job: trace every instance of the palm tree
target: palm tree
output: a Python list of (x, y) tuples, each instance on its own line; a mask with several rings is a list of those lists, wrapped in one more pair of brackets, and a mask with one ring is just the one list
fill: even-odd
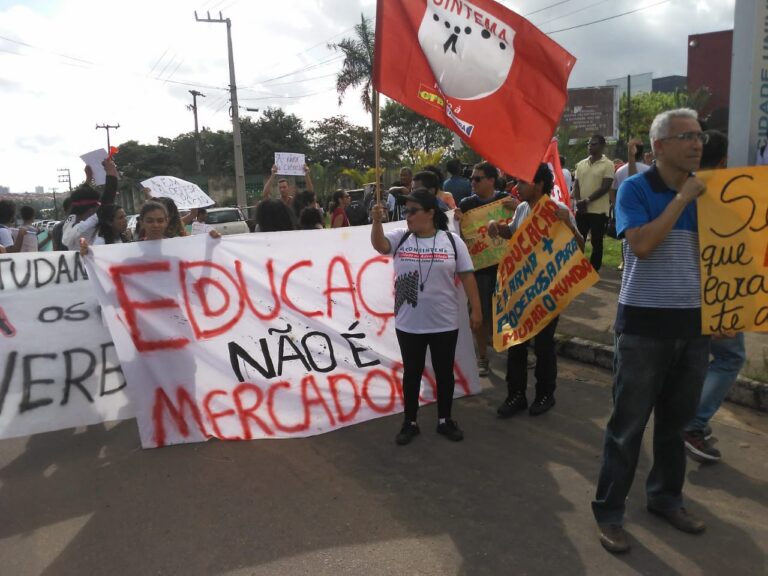
[[(343, 53), (344, 59), (341, 71), (337, 74), (336, 87), (340, 106), (348, 89), (353, 88), (361, 88), (360, 100), (366, 112), (372, 114), (373, 108), (372, 87), (374, 45), (374, 32), (372, 28), (371, 21), (361, 14), (361, 22), (354, 27), (355, 36), (351, 38), (346, 38), (337, 43), (329, 43), (328, 48)], [(373, 119), (372, 115), (372, 127), (374, 131)]]

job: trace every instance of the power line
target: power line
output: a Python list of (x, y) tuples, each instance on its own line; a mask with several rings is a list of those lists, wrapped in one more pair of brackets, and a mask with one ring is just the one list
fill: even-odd
[(169, 45), (155, 63), (148, 74), (148, 76), (151, 76), (152, 72), (154, 72), (154, 71), (160, 62), (165, 56), (171, 48), (171, 46)]
[(562, 19), (597, 6), (614, 0), (601, 0), (594, 3), (560, 16), (555, 17), (545, 21), (536, 23), (536, 27), (540, 27), (551, 22)]
[(304, 98), (321, 94), (329, 92), (335, 90), (335, 87), (323, 91), (323, 90), (305, 94), (297, 95), (288, 95), (284, 96), (274, 95), (261, 97), (241, 98), (240, 101), (257, 101), (277, 99), (297, 99)]
[(270, 88), (281, 86), (291, 85), (306, 82), (327, 78), (331, 77), (335, 77), (338, 73), (329, 74), (298, 80), (290, 81), (282, 83), (278, 83), (270, 84)]
[(288, 73), (265, 80), (257, 82), (257, 84), (266, 84), (276, 80), (282, 79), (291, 76), (320, 67), (332, 62), (337, 61), (345, 57), (342, 55), (338, 55), (323, 61), (311, 64), (304, 67)]
[(545, 32), (548, 35), (580, 28), (607, 21), (638, 12), (668, 3), (671, 0), (661, 0), (663, 1), (636, 9), (628, 11), (615, 15), (589, 22), (553, 31)]
[(81, 58), (70, 56), (66, 54), (57, 52), (51, 50), (45, 49), (29, 44), (25, 42), (12, 39), (4, 36), (0, 36), (0, 39), (34, 49), (39, 50), (53, 54), (60, 57), (84, 63), (92, 65), (95, 65), (95, 63)]
[[(0, 40), (4, 40), (37, 50), (89, 65), (90, 68), (103, 68), (104, 65), (93, 62), (69, 55), (48, 50), (27, 43), (22, 41), (11, 39), (0, 35)], [(159, 77), (151, 77), (150, 75), (149, 79), (185, 86), (196, 88), (202, 88), (210, 90), (228, 91), (229, 89), (224, 87), (205, 84), (197, 82), (170, 80), (172, 79), (164, 80)], [(33, 55), (17, 52), (13, 52), (0, 48), (0, 51), (7, 52), (18, 56), (29, 57)], [(128, 71), (124, 73), (137, 77), (146, 78), (144, 75)], [(85, 65), (77, 67), (86, 69)]]
[(533, 11), (526, 14), (523, 14), (523, 17), (527, 17), (547, 10), (554, 7), (570, 2), (572, 0), (562, 0), (553, 4)]

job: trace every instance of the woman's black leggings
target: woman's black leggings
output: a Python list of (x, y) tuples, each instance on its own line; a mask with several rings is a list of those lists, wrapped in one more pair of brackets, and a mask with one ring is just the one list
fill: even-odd
[(450, 418), (455, 384), (453, 365), (458, 334), (458, 330), (443, 332), (417, 334), (396, 330), (399, 345), (404, 366), (403, 381), (403, 391), (406, 421), (416, 421), (419, 404), (420, 383), (425, 364), (427, 347), (429, 347), (437, 388), (438, 418)]

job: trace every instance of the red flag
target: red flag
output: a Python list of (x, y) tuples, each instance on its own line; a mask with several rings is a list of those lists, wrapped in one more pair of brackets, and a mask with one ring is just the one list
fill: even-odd
[(119, 148), (114, 146), (110, 146), (109, 151), (108, 158), (110, 159), (116, 154), (119, 152)]
[(544, 157), (543, 162), (548, 164), (554, 175), (555, 185), (551, 195), (551, 199), (561, 202), (572, 209), (571, 202), (570, 192), (567, 187), (560, 160), (557, 140), (552, 140), (548, 148)]
[(491, 0), (378, 0), (374, 68), (374, 83), (378, 91), (453, 130), (479, 154), (508, 173), (524, 179), (531, 180), (552, 137), (567, 100), (567, 80), (575, 62), (575, 58), (522, 17)]

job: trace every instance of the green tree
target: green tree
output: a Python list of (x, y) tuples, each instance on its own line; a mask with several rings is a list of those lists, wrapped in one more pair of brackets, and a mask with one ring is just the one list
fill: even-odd
[(246, 154), (244, 161), (246, 173), (269, 173), (274, 163), (274, 152), (290, 152), (307, 154), (311, 152), (307, 133), (300, 118), (293, 114), (286, 114), (281, 108), (267, 108), (255, 122), (246, 117), (241, 123), (241, 129), (243, 148)]
[(384, 149), (399, 156), (400, 160), (413, 165), (417, 163), (419, 154), (423, 152), (429, 154), (441, 149), (448, 149), (453, 141), (453, 134), (450, 130), (435, 122), (394, 101), (388, 101), (381, 111), (381, 119), (382, 143)]
[(344, 58), (341, 71), (337, 74), (336, 87), (339, 98), (339, 105), (343, 103), (344, 96), (349, 89), (360, 89), (360, 100), (366, 112), (372, 115), (371, 121), (372, 133), (375, 128), (373, 118), (373, 88), (372, 84), (374, 45), (374, 31), (370, 21), (361, 13), (361, 22), (354, 27), (355, 37), (342, 39), (339, 43), (330, 43), (326, 46), (330, 49), (342, 53)]
[(311, 156), (312, 161), (326, 166), (335, 166), (341, 168), (347, 168), (362, 169), (373, 165), (374, 159), (373, 137), (371, 131), (367, 128), (352, 124), (345, 117), (340, 115), (316, 121), (308, 133), (312, 151)]

